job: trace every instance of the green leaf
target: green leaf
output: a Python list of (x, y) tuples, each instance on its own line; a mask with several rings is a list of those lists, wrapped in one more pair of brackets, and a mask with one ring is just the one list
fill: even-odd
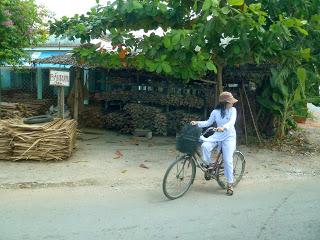
[(172, 72), (172, 68), (171, 67), (168, 63), (169, 62), (163, 62), (162, 64), (162, 68), (165, 73), (170, 74)]
[(217, 69), (215, 65), (214, 65), (212, 61), (208, 61), (206, 64), (207, 69), (211, 71), (215, 71), (213, 72), (217, 73)]
[(296, 102), (301, 100), (301, 88), (299, 87), (295, 90), (294, 97), (293, 101)]
[(139, 2), (135, 0), (133, 0), (133, 9), (142, 9), (143, 7), (143, 5)]
[(160, 63), (158, 66), (157, 64), (156, 71), (159, 75), (162, 71), (162, 66)]
[(203, 3), (202, 9), (203, 11), (207, 11), (212, 5), (212, 0), (205, 0), (204, 5)]
[(272, 95), (272, 99), (278, 104), (283, 104), (284, 101), (281, 95), (277, 93), (273, 93)]
[(233, 50), (233, 51), (235, 54), (239, 54), (241, 51), (240, 47), (238, 46), (240, 45), (234, 45)]
[(282, 94), (286, 97), (290, 96), (289, 95), (289, 91), (288, 88), (285, 84), (281, 83), (279, 84), (279, 88)]
[(170, 37), (166, 37), (168, 36), (164, 37), (163, 43), (165, 47), (166, 49), (167, 47), (167, 49), (171, 47), (171, 41)]
[(227, 1), (229, 5), (234, 6), (242, 6), (244, 4), (244, 0), (229, 0)]
[(188, 49), (190, 46), (191, 40), (190, 42), (190, 37), (189, 36), (185, 36), (182, 40), (183, 41), (181, 41), (183, 46)]
[(256, 3), (258, 4), (251, 4), (249, 5), (249, 9), (255, 12), (260, 10), (261, 8), (261, 3)]
[(161, 55), (160, 60), (160, 61), (164, 61), (167, 57), (167, 55), (163, 54), (165, 55)]
[(308, 31), (307, 31), (304, 29), (300, 27), (296, 27), (300, 33), (301, 33), (307, 36), (309, 34)]
[(297, 70), (297, 76), (299, 80), (299, 85), (301, 88), (301, 89), (303, 96), (305, 91), (306, 75), (306, 70), (304, 68), (300, 67)]
[(177, 32), (172, 38), (172, 45), (175, 46), (180, 42), (180, 37), (181, 39), (180, 32)]
[(305, 60), (309, 61), (311, 57), (311, 49), (309, 48), (304, 49), (300, 50), (300, 53)]
[(226, 6), (221, 9), (222, 13), (226, 15), (230, 12), (230, 8)]
[(155, 71), (157, 67), (157, 65), (153, 62), (149, 60), (146, 60), (145, 65), (146, 63), (147, 68), (151, 71)]
[(159, 6), (159, 8), (162, 13), (166, 13), (167, 9), (167, 5), (162, 3), (160, 3)]
[(198, 10), (198, 0), (196, 0), (193, 7), (194, 11), (197, 12)]

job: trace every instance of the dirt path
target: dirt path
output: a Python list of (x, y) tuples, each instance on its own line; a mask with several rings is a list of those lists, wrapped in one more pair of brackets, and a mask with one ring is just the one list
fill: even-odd
[[(175, 150), (175, 137), (156, 137), (150, 140), (118, 134), (114, 132), (101, 130), (85, 129), (80, 137), (75, 154), (68, 161), (58, 162), (14, 162), (0, 161), (0, 189), (21, 188), (41, 188), (63, 186), (75, 186), (98, 185), (108, 186), (112, 188), (134, 185), (142, 189), (152, 189), (161, 185), (162, 178), (168, 166), (175, 158), (177, 154)], [(247, 162), (246, 173), (243, 181), (268, 181), (272, 179), (289, 179), (295, 177), (320, 176), (320, 154), (292, 154), (254, 147), (239, 146), (238, 148), (244, 153)], [(307, 134), (313, 144), (320, 145), (320, 108), (309, 105), (310, 110), (314, 113), (315, 119), (300, 126)], [(197, 181), (202, 182), (204, 177), (198, 171)]]
[[(39, 188), (63, 186), (75, 186), (98, 185), (108, 186), (112, 188), (134, 185), (142, 189), (152, 189), (161, 185), (162, 178), (169, 164), (176, 157), (175, 144), (175, 138), (163, 137), (156, 137), (151, 140), (147, 140), (143, 138), (134, 138), (130, 136), (119, 135), (113, 132), (100, 130), (85, 130), (78, 142), (77, 150), (71, 159), (61, 162), (12, 162), (0, 161), (0, 188), (8, 189), (13, 188)], [(287, 153), (252, 147), (239, 146), (239, 149), (244, 153), (247, 163), (246, 174), (243, 181), (268, 181), (272, 179), (289, 179), (295, 177), (316, 176), (320, 175), (320, 158), (317, 154), (297, 155), (291, 155)], [(203, 176), (198, 171), (197, 181), (203, 182)], [(313, 135), (319, 136), (319, 128), (316, 135), (314, 129), (308, 128)]]
[(179, 239), (184, 240), (209, 239), (270, 240), (318, 240), (320, 233), (319, 177), (296, 179), (292, 181), (280, 181), (262, 184), (258, 186), (254, 183), (244, 182), (236, 188), (235, 196), (229, 197), (216, 185), (209, 182), (205, 184), (195, 183), (187, 194), (178, 200), (170, 201), (165, 199), (160, 189), (142, 190), (134, 187), (120, 188), (119, 190), (93, 186), (88, 187), (11, 190), (1, 190), (0, 223), (1, 240), (86, 240), (90, 239), (101, 240), (110, 239), (133, 240), (148, 240)]

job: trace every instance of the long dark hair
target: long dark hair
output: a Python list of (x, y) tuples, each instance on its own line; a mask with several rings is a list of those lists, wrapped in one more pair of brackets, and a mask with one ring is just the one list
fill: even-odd
[(221, 117), (224, 118), (226, 113), (226, 108), (227, 102), (219, 102), (218, 106), (217, 104), (215, 108), (216, 109), (220, 110)]

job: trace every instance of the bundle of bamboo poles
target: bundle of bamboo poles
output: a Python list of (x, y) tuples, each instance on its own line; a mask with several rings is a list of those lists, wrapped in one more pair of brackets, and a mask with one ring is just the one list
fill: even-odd
[(1, 102), (0, 105), (0, 115), (1, 119), (7, 119), (21, 117), (28, 117), (32, 115), (24, 104), (17, 103), (13, 103)]
[(72, 155), (75, 145), (77, 126), (77, 122), (74, 120), (67, 120), (57, 119), (49, 123), (36, 125), (27, 125), (22, 123), (22, 120), (18, 119), (12, 119), (10, 120), (4, 120), (0, 122), (0, 158), (2, 159), (15, 161), (24, 160), (36, 160), (40, 161), (59, 160), (63, 160), (68, 158)]
[(0, 126), (0, 155), (1, 159), (9, 159), (12, 153), (10, 145), (10, 136), (7, 130), (2, 126)]

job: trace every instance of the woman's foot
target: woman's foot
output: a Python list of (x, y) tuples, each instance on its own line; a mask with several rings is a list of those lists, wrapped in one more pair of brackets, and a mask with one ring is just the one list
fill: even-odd
[(207, 169), (208, 170), (215, 170), (217, 166), (217, 164), (213, 163), (209, 163), (211, 164), (207, 165), (203, 163), (201, 165), (202, 167)]
[(232, 196), (233, 194), (233, 188), (232, 184), (228, 184), (227, 186), (227, 190), (226, 194), (229, 196)]

